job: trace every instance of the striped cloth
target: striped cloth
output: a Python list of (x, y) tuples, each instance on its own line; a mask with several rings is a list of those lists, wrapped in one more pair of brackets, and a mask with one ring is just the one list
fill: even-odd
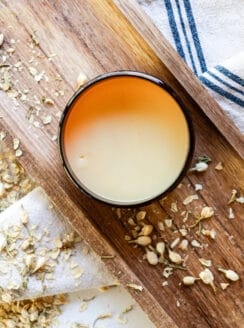
[(210, 93), (231, 118), (243, 134), (244, 132), (244, 0), (138, 0), (140, 4), (187, 64), (199, 78), (203, 84), (207, 87)]

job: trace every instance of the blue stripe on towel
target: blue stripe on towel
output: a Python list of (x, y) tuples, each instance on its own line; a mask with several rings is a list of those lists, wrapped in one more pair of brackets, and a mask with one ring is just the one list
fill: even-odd
[(175, 19), (172, 7), (171, 2), (170, 0), (165, 0), (165, 5), (167, 10), (168, 18), (172, 34), (176, 45), (177, 51), (184, 61), (186, 61), (186, 60), (183, 48), (181, 42)]
[(179, 16), (182, 29), (186, 42), (187, 47), (191, 61), (193, 70), (196, 75), (197, 75), (197, 72), (193, 57), (190, 44), (187, 35), (184, 22), (183, 19), (181, 10), (180, 5), (178, 0), (175, 0), (176, 3)]
[(235, 103), (243, 107), (244, 107), (244, 101), (230, 93), (224, 90), (210, 81), (206, 78), (204, 77), (200, 77), (200, 80), (209, 88), (218, 93), (222, 96), (225, 97)]
[(230, 71), (224, 67), (220, 65), (217, 65), (215, 68), (223, 74), (225, 75), (234, 81), (242, 86), (244, 86), (244, 79), (243, 79), (238, 76), (234, 74)]
[(202, 72), (204, 72), (208, 69), (207, 68), (204, 56), (201, 45), (200, 40), (198, 36), (197, 28), (196, 25), (192, 10), (190, 2), (190, 0), (184, 0), (184, 4), (188, 20), (191, 32), (194, 42), (195, 47), (197, 52), (197, 54), (200, 64)]
[(208, 71), (209, 76), (210, 75), (218, 81), (222, 83), (224, 85), (242, 95), (244, 95), (244, 91), (242, 91), (234, 87), (230, 84), (226, 82), (210, 71)]

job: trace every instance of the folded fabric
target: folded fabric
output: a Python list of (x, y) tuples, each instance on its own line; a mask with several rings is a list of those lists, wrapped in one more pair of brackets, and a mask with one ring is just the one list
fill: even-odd
[(244, 17), (243, 2), (238, 0), (231, 0), (213, 1), (205, 0), (201, 1), (193, 0), (138, 0), (142, 7), (176, 50), (186, 63), (200, 79), (207, 88), (211, 94), (230, 117), (243, 134), (244, 132), (244, 37)]
[(72, 229), (69, 225), (55, 209), (42, 188), (38, 187), (0, 214), (0, 300), (5, 301), (34, 298), (39, 296), (54, 295), (61, 293), (72, 292), (78, 290), (88, 289), (112, 284), (116, 281), (108, 272), (98, 256), (91, 250), (85, 242), (80, 240), (74, 233)]

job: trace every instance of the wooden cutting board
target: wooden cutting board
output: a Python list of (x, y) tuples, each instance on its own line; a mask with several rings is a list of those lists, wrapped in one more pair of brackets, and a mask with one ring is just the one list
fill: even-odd
[[(155, 28), (145, 20), (140, 21), (137, 7), (132, 2), (122, 1), (71, 0), (67, 1), (26, 1), (2, 0), (0, 4), (0, 28), (5, 37), (1, 52), (1, 58), (8, 48), (9, 56), (6, 62), (17, 67), (11, 67), (13, 85), (12, 89), (22, 90), (22, 95), (17, 96), (12, 93), (14, 100), (5, 92), (1, 92), (0, 113), (0, 129), (8, 132), (7, 141), (10, 146), (13, 137), (19, 137), (23, 151), (20, 161), (32, 177), (42, 186), (78, 232), (100, 254), (115, 254), (115, 259), (105, 261), (109, 269), (124, 283), (132, 282), (144, 286), (144, 292), (130, 291), (150, 317), (157, 327), (241, 327), (243, 318), (240, 296), (241, 281), (235, 282), (225, 291), (220, 290), (219, 283), (226, 281), (222, 274), (218, 273), (217, 267), (231, 268), (240, 274), (241, 268), (242, 231), (241, 218), (243, 207), (238, 203), (231, 204), (235, 214), (235, 220), (228, 219), (228, 200), (233, 188), (243, 193), (244, 171), (240, 154), (244, 152), (236, 129), (231, 130), (232, 125), (219, 110), (214, 111), (216, 104), (162, 38), (158, 33), (156, 41), (151, 29)], [(200, 264), (198, 258), (203, 257), (212, 260), (217, 290), (216, 296), (208, 286), (198, 283), (190, 288), (183, 287), (180, 283), (182, 278), (186, 273), (177, 269), (168, 280), (168, 286), (163, 287), (163, 266), (150, 267), (143, 259), (143, 250), (125, 242), (125, 235), (130, 233), (131, 228), (126, 219), (132, 214), (132, 210), (121, 211), (122, 217), (118, 218), (118, 212), (110, 207), (90, 199), (75, 188), (65, 175), (59, 159), (57, 143), (52, 138), (56, 135), (60, 112), (75, 89), (77, 76), (83, 72), (90, 78), (102, 73), (122, 69), (129, 69), (142, 71), (155, 75), (170, 84), (181, 96), (192, 117), (196, 133), (196, 156), (206, 154), (212, 158), (209, 170), (199, 175), (191, 174), (184, 178), (181, 188), (177, 188), (164, 202), (157, 201), (146, 207), (148, 221), (154, 225), (159, 236), (158, 223), (171, 215), (176, 226), (182, 226), (182, 217), (180, 213), (187, 208), (197, 212), (205, 205), (214, 206), (216, 214), (213, 219), (204, 225), (215, 229), (217, 233), (216, 240), (210, 241), (202, 235), (197, 238), (202, 244), (209, 244), (204, 250), (190, 247), (188, 265), (190, 274), (196, 275), (204, 269)], [(185, 207), (181, 202), (190, 194), (195, 194), (194, 186), (197, 182), (203, 184), (203, 190), (198, 193), (200, 199)], [(54, 106), (45, 106), (38, 102), (43, 96), (54, 99)], [(166, 229), (161, 236), (170, 242), (178, 235)], [(44, 126), (41, 119), (48, 114), (52, 114), (52, 122)], [(215, 124), (222, 129), (223, 136), (207, 117), (221, 119)], [(225, 168), (221, 171), (215, 171), (214, 166), (221, 161)], [(40, 107), (39, 117), (35, 113), (33, 124), (27, 119)], [(171, 212), (171, 202), (177, 202), (178, 212)], [(154, 51), (142, 37), (144, 32), (147, 39), (154, 47)], [(39, 80), (38, 73), (45, 71), (40, 82), (35, 81), (34, 76)], [(232, 145), (238, 148), (239, 155), (227, 140), (229, 134)], [(190, 232), (186, 238), (192, 240), (194, 235)], [(133, 24), (122, 14), (121, 10), (125, 12)], [(25, 97), (24, 90), (29, 90)], [(134, 26), (140, 29), (139, 34)], [(13, 55), (11, 48), (15, 49)]]

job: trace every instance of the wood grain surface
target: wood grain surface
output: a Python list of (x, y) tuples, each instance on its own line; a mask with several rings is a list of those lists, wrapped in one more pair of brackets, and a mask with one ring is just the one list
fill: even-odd
[[(124, 283), (133, 282), (144, 286), (145, 290), (141, 293), (131, 290), (133, 295), (147, 313), (157, 327), (216, 327), (220, 328), (241, 327), (243, 322), (243, 314), (241, 308), (241, 288), (242, 280), (234, 283), (223, 292), (218, 283), (226, 281), (222, 274), (218, 273), (217, 267), (231, 268), (241, 274), (242, 262), (242, 244), (243, 228), (241, 224), (242, 206), (237, 203), (231, 204), (235, 214), (235, 220), (228, 219), (228, 201), (233, 187), (243, 194), (243, 183), (244, 179), (243, 162), (237, 153), (201, 110), (198, 96), (205, 98), (196, 92), (195, 102), (185, 91), (172, 74), (172, 65), (169, 70), (156, 54), (112, 1), (81, 0), (57, 1), (28, 1), (0, 0), (0, 29), (5, 36), (5, 40), (1, 50), (2, 54), (12, 47), (16, 50), (6, 61), (13, 66), (21, 59), (23, 69), (12, 72), (12, 78), (15, 83), (13, 87), (19, 90), (29, 89), (27, 100), (23, 101), (20, 96), (13, 100), (7, 92), (1, 92), (0, 113), (0, 129), (8, 132), (7, 143), (11, 145), (12, 137), (19, 137), (24, 155), (19, 159), (21, 163), (38, 184), (42, 185), (54, 202), (84, 239), (100, 254), (116, 254), (114, 260), (106, 260), (107, 267)], [(187, 208), (197, 212), (205, 205), (214, 206), (216, 214), (212, 220), (204, 224), (205, 227), (214, 228), (218, 234), (215, 241), (209, 241), (204, 235), (196, 238), (203, 244), (209, 244), (203, 249), (188, 248), (189, 259), (187, 263), (190, 274), (196, 275), (204, 269), (197, 258), (202, 257), (213, 260), (212, 268), (218, 293), (214, 294), (209, 286), (199, 283), (189, 288), (185, 287), (180, 283), (185, 272), (177, 270), (168, 278), (168, 286), (163, 287), (163, 266), (150, 267), (143, 258), (143, 250), (125, 242), (125, 234), (131, 233), (127, 220), (134, 210), (128, 209), (122, 211), (122, 217), (118, 218), (114, 209), (89, 198), (78, 191), (67, 178), (60, 163), (57, 144), (52, 138), (57, 133), (59, 113), (75, 90), (77, 77), (81, 71), (91, 78), (101, 73), (122, 69), (137, 70), (152, 74), (164, 80), (175, 89), (191, 113), (196, 133), (196, 156), (206, 154), (212, 158), (209, 170), (200, 174), (191, 174), (184, 178), (182, 186), (171, 193), (166, 200), (154, 202), (146, 207), (148, 221), (158, 229), (157, 223), (171, 215), (176, 227), (182, 226), (182, 217), (180, 213)], [(196, 193), (193, 185), (197, 183), (203, 184), (203, 190), (198, 193), (200, 199), (187, 206), (181, 203), (190, 194)], [(34, 127), (26, 117), (32, 107), (40, 108), (39, 115), (35, 114), (35, 120), (40, 122), (40, 128)], [(48, 80), (43, 79), (37, 84), (28, 67), (35, 67), (39, 73), (44, 70)], [(157, 238), (171, 241), (178, 235), (167, 229), (163, 232), (157, 232)], [(54, 105), (49, 107), (37, 102), (44, 96), (53, 99)], [(47, 114), (52, 114), (52, 122), (44, 126), (41, 118)], [(33, 32), (40, 44), (33, 48), (30, 38)], [(170, 210), (172, 201), (177, 202), (179, 210), (175, 213)], [(221, 161), (225, 168), (221, 171), (215, 171), (214, 166)], [(186, 74), (185, 68), (180, 65), (175, 67), (182, 75)], [(190, 231), (186, 238), (192, 240), (196, 234)], [(222, 125), (226, 123), (224, 115)]]

